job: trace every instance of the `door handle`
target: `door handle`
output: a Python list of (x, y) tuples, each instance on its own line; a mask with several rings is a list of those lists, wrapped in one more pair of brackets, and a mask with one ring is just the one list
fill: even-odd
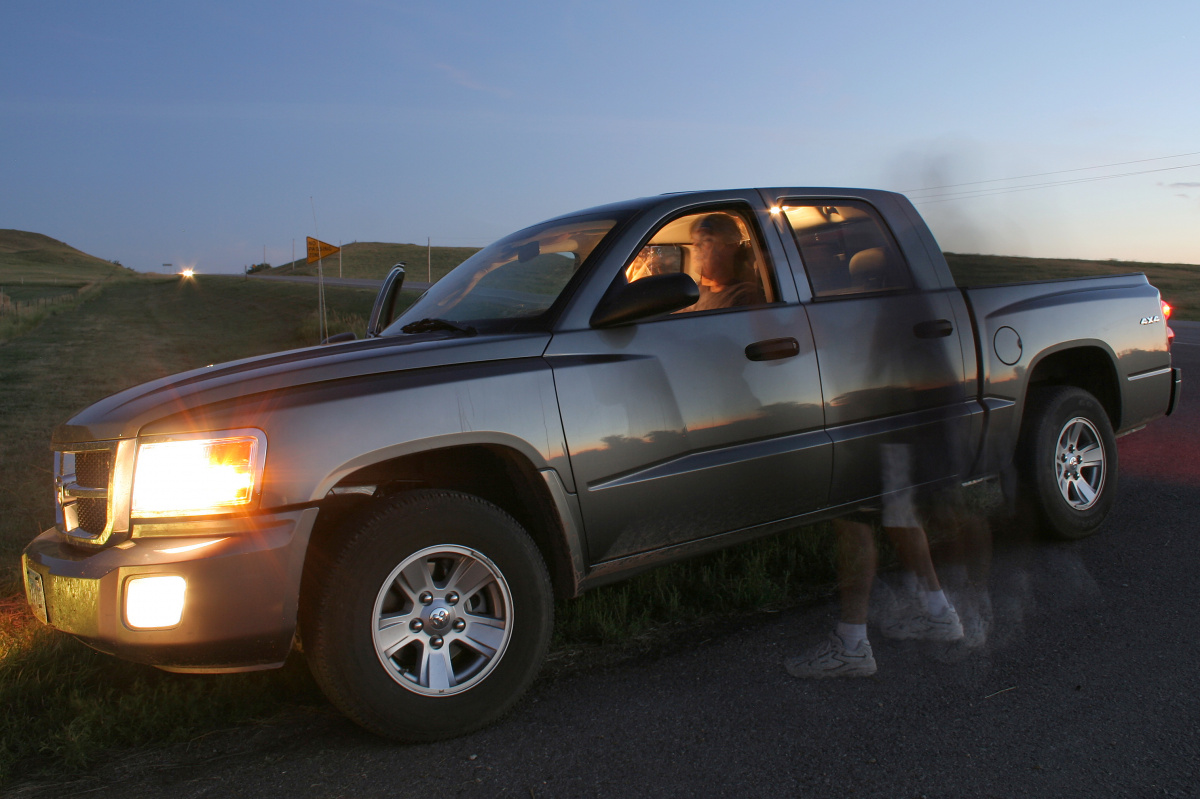
[(953, 331), (953, 325), (949, 320), (941, 319), (921, 322), (915, 325), (913, 330), (916, 337), (928, 339), (944, 337), (950, 335)]
[(752, 361), (761, 361), (793, 357), (799, 353), (799, 343), (795, 338), (787, 337), (756, 342), (749, 345), (745, 348), (745, 356)]

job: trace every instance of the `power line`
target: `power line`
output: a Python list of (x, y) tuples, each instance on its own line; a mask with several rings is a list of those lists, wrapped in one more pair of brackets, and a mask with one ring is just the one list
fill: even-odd
[(941, 189), (1001, 182), (1082, 171), (1107, 168), (1118, 166), (1199, 155), (1200, 151), (1182, 154), (1129, 161), (1110, 164), (1031, 174), (1027, 175), (955, 184), (951, 184), (907, 190), (900, 192), (907, 194)]
[[(1158, 172), (1200, 167), (1200, 163), (1098, 176), (1058, 181), (1052, 181), (1021, 186), (953, 192), (912, 199), (913, 204), (930, 204), (1032, 190), (1049, 187), (1070, 185)], [(974, 185), (972, 184), (957, 184), (961, 185)]]

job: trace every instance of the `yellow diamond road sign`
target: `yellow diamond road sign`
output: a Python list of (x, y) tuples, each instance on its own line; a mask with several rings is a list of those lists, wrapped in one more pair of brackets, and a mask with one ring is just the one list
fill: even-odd
[(316, 262), (320, 259), (330, 256), (339, 252), (340, 248), (318, 240), (311, 237), (307, 237), (307, 263), (312, 263)]

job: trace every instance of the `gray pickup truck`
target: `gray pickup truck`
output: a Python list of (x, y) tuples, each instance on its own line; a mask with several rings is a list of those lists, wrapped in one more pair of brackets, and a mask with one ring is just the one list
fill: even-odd
[(299, 645), (332, 703), (369, 730), (401, 740), (431, 740), (477, 728), (510, 709), (536, 675), (550, 640), (555, 600), (646, 568), (861, 508), (885, 494), (879, 454), (891, 442), (933, 441), (939, 456), (915, 459), (902, 487), (963, 483), (1010, 472), (1047, 531), (1078, 538), (1095, 530), (1112, 506), (1118, 477), (1115, 438), (1173, 410), (1180, 384), (1159, 295), (1142, 274), (958, 289), (931, 233), (903, 195), (871, 190), (792, 188), (671, 194), (608, 205), (556, 218), (515, 233), (476, 253), (392, 320), (402, 275), (393, 274), (380, 293), (367, 337), (198, 369), (135, 387), (98, 402), (56, 429), (53, 440), (57, 522), (29, 545), (22, 556), (28, 599), (38, 618), (104, 652), (176, 672), (229, 672), (276, 667)]

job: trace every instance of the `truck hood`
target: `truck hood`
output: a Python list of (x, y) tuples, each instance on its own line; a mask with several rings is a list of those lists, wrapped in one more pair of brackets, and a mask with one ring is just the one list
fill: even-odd
[(143, 425), (173, 414), (184, 413), (224, 400), (327, 382), (470, 363), (541, 357), (551, 337), (546, 333), (531, 333), (461, 337), (438, 333), (430, 335), (386, 337), (269, 354), (183, 372), (133, 387), (94, 403), (54, 430), (53, 443), (58, 445), (136, 437)]

